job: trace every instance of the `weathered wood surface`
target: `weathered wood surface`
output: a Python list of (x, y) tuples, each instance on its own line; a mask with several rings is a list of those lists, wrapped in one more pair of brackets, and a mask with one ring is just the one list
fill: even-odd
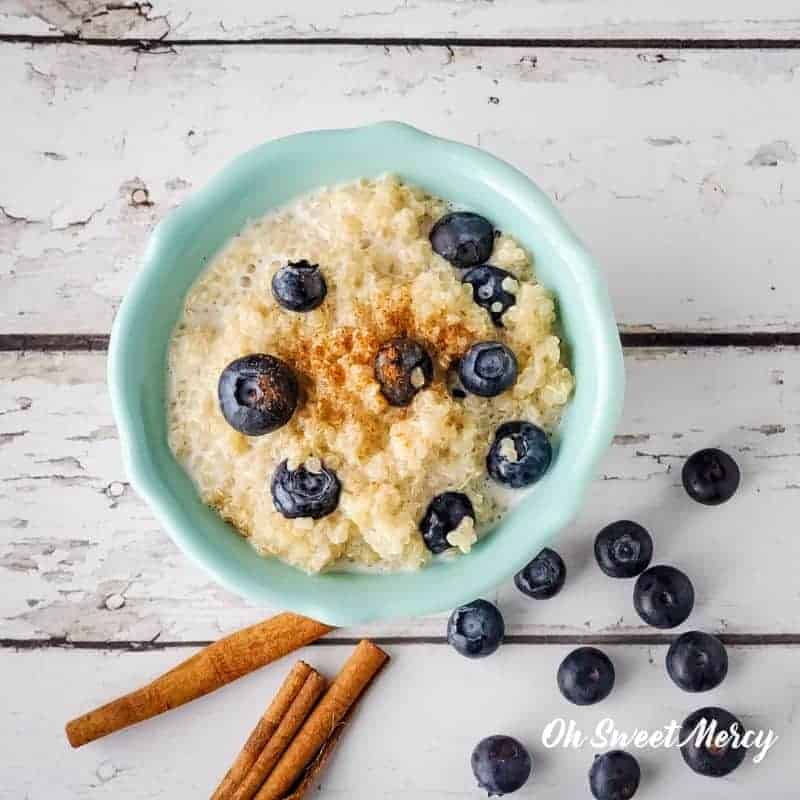
[(800, 330), (797, 214), (800, 207), (800, 106), (797, 102), (800, 51), (655, 51), (333, 46), (194, 47), (148, 53), (109, 47), (0, 45), (8, 124), (0, 126), (0, 330), (5, 333), (106, 333), (154, 223), (237, 154), (266, 139), (305, 129), (354, 125), (387, 118), (399, 118), (440, 134), (480, 145), (527, 171), (550, 194), (607, 271), (620, 324), (631, 330)]
[(223, 4), (208, 0), (151, 0), (144, 2), (110, 2), (97, 0), (5, 0), (0, 11), (0, 33), (13, 34), (79, 36), (85, 38), (145, 38), (246, 40), (262, 38), (375, 37), (501, 37), (626, 38), (637, 37), (762, 38), (790, 37), (800, 33), (800, 14), (793, 0), (767, 0), (757, 5), (710, 0), (679, 0), (666, 4), (650, 2), (629, 3), (624, 0), (419, 0), (243, 0)]
[[(800, 350), (752, 351), (732, 350), (690, 352), (628, 351), (627, 409), (616, 441), (602, 465), (581, 517), (557, 542), (571, 574), (562, 595), (548, 602), (529, 601), (508, 582), (497, 595), (511, 634), (558, 635), (650, 633), (632, 609), (632, 582), (607, 580), (593, 564), (592, 537), (604, 525), (617, 518), (637, 518), (654, 533), (657, 560), (682, 566), (695, 580), (698, 602), (688, 625), (729, 633), (800, 634), (800, 598), (797, 593), (796, 566), (800, 559), (800, 541), (794, 524), (800, 501)], [(269, 611), (253, 608), (216, 586), (176, 549), (126, 482), (105, 386), (102, 354), (1, 354), (0, 359), (0, 605), (1, 637), (19, 639), (66, 637), (75, 641), (206, 641), (264, 616)], [(734, 501), (715, 510), (693, 504), (680, 486), (679, 473), (685, 455), (707, 445), (724, 445), (740, 461), (745, 479)], [(379, 636), (443, 636), (443, 621), (439, 618), (383, 623), (366, 629)]]
[[(604, 718), (611, 717), (620, 731), (655, 730), (674, 720), (679, 724), (692, 710), (712, 703), (729, 707), (750, 728), (771, 728), (781, 737), (759, 764), (748, 757), (736, 773), (724, 779), (707, 779), (689, 771), (677, 750), (634, 750), (644, 771), (638, 796), (652, 800), (688, 798), (796, 800), (796, 754), (800, 744), (796, 719), (800, 650), (791, 647), (729, 648), (730, 672), (720, 689), (701, 696), (683, 693), (670, 683), (663, 666), (665, 647), (607, 647), (618, 674), (615, 690), (601, 705), (581, 708), (567, 703), (556, 690), (555, 672), (570, 647), (506, 645), (484, 662), (462, 659), (447, 646), (411, 645), (388, 648), (393, 658), (362, 703), (322, 779), (323, 797), (359, 800), (418, 798), (465, 800), (486, 795), (477, 789), (468, 763), (471, 750), (480, 739), (495, 732), (517, 736), (532, 751), (534, 770), (528, 785), (513, 797), (541, 800), (589, 797), (587, 774), (596, 750), (587, 745), (579, 749), (545, 749), (541, 738), (544, 727), (557, 716), (572, 719), (588, 734)], [(68, 718), (140, 684), (142, 680), (169, 668), (191, 650), (119, 654), (99, 651), (0, 652), (0, 668), (9, 690), (4, 701), (4, 748), (0, 799), (21, 800), (124, 797), (133, 800), (192, 800), (209, 795), (293, 661), (290, 657), (194, 703), (73, 752), (60, 729)], [(352, 649), (346, 646), (308, 648), (301, 656), (333, 675)]]

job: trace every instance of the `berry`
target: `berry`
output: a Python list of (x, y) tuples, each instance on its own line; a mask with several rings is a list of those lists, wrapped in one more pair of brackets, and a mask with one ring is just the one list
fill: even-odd
[(318, 307), (323, 301), (327, 293), (327, 286), (318, 265), (313, 265), (304, 259), (296, 262), (290, 262), (276, 272), (272, 279), (271, 285), (273, 294), (277, 302), (285, 309), (296, 312), (308, 312)]
[(629, 800), (636, 792), (639, 785), (641, 772), (637, 759), (627, 752), (620, 750), (614, 750), (595, 757), (589, 773), (589, 780), (591, 793), (596, 800)]
[(664, 629), (676, 627), (686, 620), (692, 611), (694, 603), (694, 590), (690, 579), (681, 571), (671, 566), (658, 565), (649, 568), (638, 577), (634, 589), (634, 607), (643, 621), (651, 626)]
[(525, 594), (536, 599), (547, 599), (556, 595), (563, 587), (566, 577), (566, 567), (560, 555), (551, 549), (545, 547), (537, 556), (515, 575), (514, 580), (516, 587)]
[(564, 698), (577, 705), (590, 705), (605, 699), (610, 693), (615, 683), (615, 672), (611, 660), (601, 651), (593, 647), (579, 647), (564, 658), (558, 670), (557, 677), (558, 686)]
[(516, 380), (518, 369), (515, 355), (508, 347), (499, 342), (488, 341), (474, 344), (460, 360), (458, 370), (462, 385), (468, 392), (483, 397), (494, 397), (511, 387)]
[(433, 365), (430, 356), (418, 342), (407, 338), (395, 338), (383, 344), (375, 358), (374, 372), (382, 393), (391, 406), (408, 406), (418, 392), (429, 385), (433, 376)]
[(472, 286), (474, 302), (488, 311), (492, 320), (496, 326), (503, 327), (502, 317), (506, 310), (516, 303), (516, 296), (503, 286), (504, 282), (509, 286), (512, 280), (516, 286), (516, 278), (506, 270), (487, 264), (472, 268), (463, 274), (461, 280)]
[(490, 602), (479, 599), (453, 610), (449, 619), (447, 629), (447, 640), (459, 653), (469, 658), (482, 658), (494, 653), (503, 641), (505, 629), (503, 617), (498, 609)]
[(221, 411), (226, 420), (236, 431), (251, 436), (259, 436), (275, 430), (288, 422), (295, 410), (298, 398), (298, 386), (296, 378), (290, 367), (280, 359), (267, 354), (253, 354), (234, 360), (222, 371), (218, 385), (218, 399)]
[(741, 746), (741, 742), (731, 739), (724, 743), (718, 736), (720, 732), (742, 736), (745, 729), (737, 718), (726, 710), (716, 707), (706, 707), (693, 712), (684, 721), (681, 728), (680, 739), (684, 743), (680, 748), (683, 759), (692, 770), (704, 776), (719, 777), (729, 774), (741, 764), (746, 754), (746, 748)]
[(671, 679), (682, 689), (688, 692), (699, 692), (711, 690), (719, 685), (724, 679), (728, 670), (728, 659), (726, 649), (720, 640), (709, 634), (691, 630), (681, 635), (671, 644), (666, 657), (666, 668)]
[(486, 459), (487, 471), (492, 478), (499, 483), (512, 488), (522, 488), (536, 483), (546, 472), (552, 460), (552, 449), (549, 439), (542, 429), (526, 421), (514, 421), (501, 424), (495, 432), (495, 438)]
[(594, 550), (597, 562), (603, 572), (610, 577), (619, 578), (630, 578), (636, 576), (646, 569), (652, 558), (653, 546), (652, 539), (646, 529), (633, 521), (622, 520), (612, 523), (601, 530), (595, 539)]
[(285, 459), (278, 466), (274, 474), (271, 485), (272, 498), (276, 509), (285, 517), (291, 519), (300, 517), (321, 518), (333, 512), (338, 507), (341, 485), (335, 473), (318, 462), (313, 470), (307, 463), (294, 470), (288, 469), (288, 464)]
[(472, 752), (471, 766), (479, 787), (486, 790), (490, 796), (499, 796), (516, 791), (524, 785), (530, 776), (532, 767), (531, 758), (525, 747), (517, 740), (509, 736), (494, 735), (481, 740)]
[(682, 469), (682, 483), (690, 497), (700, 503), (707, 505), (718, 505), (728, 500), (735, 494), (740, 482), (740, 471), (737, 464), (731, 456), (718, 449), (709, 448), (697, 451), (688, 458)]
[(434, 224), (429, 237), (433, 250), (456, 267), (461, 268), (469, 268), (485, 262), (491, 256), (494, 240), (494, 230), (492, 224), (482, 216), (469, 212), (453, 212), (442, 217)]
[(447, 534), (456, 529), (466, 517), (470, 517), (474, 522), (475, 516), (473, 506), (468, 496), (462, 493), (449, 491), (435, 496), (429, 505), (420, 523), (419, 528), (426, 546), (431, 553), (438, 554), (452, 547), (447, 540)]

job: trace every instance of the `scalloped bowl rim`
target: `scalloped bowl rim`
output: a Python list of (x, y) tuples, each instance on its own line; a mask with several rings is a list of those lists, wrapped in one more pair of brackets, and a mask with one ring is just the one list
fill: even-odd
[[(152, 233), (140, 269), (115, 318), (109, 349), (108, 376), (113, 410), (119, 432), (124, 464), (131, 484), (178, 546), (223, 586), (254, 603), (290, 609), (335, 626), (443, 611), (487, 593), (518, 570), (577, 514), (599, 460), (611, 440), (621, 412), (624, 380), (621, 348), (607, 289), (594, 262), (543, 192), (523, 173), (483, 150), (430, 135), (402, 123), (386, 122), (358, 128), (312, 131), (267, 142), (237, 157), (164, 219)], [(579, 343), (566, 336), (578, 368), (575, 395), (566, 411), (571, 429), (557, 447), (551, 471), (467, 556), (434, 562), (413, 573), (326, 573), (310, 576), (277, 560), (261, 558), (244, 540), (227, 530), (232, 542), (222, 541), (221, 527), (228, 527), (196, 498), (188, 500), (186, 475), (175, 460), (163, 452), (163, 435), (154, 443), (145, 421), (154, 392), (147, 388), (147, 362), (165, 358), (167, 337), (148, 339), (151, 315), (173, 259), (170, 251), (216, 209), (221, 199), (253, 180), (254, 171), (263, 177), (304, 154), (313, 165), (316, 156), (338, 152), (353, 153), (402, 153), (422, 160), (438, 181), (480, 182), (486, 193), (524, 217), (545, 249), (551, 249), (581, 307), (562, 307), (562, 318), (568, 309)], [(580, 417), (573, 420), (575, 403), (580, 396)], [(511, 233), (524, 241), (525, 236), (512, 227)], [(202, 267), (192, 266), (193, 281)], [(476, 195), (470, 208), (482, 201)], [(539, 489), (547, 483), (547, 496)], [(582, 380), (588, 383), (582, 396)]]

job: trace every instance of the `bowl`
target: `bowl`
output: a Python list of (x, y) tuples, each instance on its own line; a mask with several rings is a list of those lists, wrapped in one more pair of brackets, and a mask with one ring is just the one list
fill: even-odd
[[(111, 336), (108, 373), (111, 398), (129, 481), (179, 547), (225, 587), (256, 604), (291, 610), (337, 626), (443, 611), (487, 593), (518, 570), (576, 516), (600, 457), (610, 442), (621, 411), (624, 379), (621, 348), (607, 289), (599, 270), (542, 191), (517, 169), (479, 149), (432, 136), (404, 124), (389, 122), (354, 129), (313, 131), (268, 142), (238, 157), (156, 227), (146, 249), (142, 266), (117, 315)], [(166, 424), (166, 362), (168, 342), (188, 290), (214, 253), (249, 221), (316, 188), (388, 172), (487, 217), (534, 254), (537, 278), (557, 296), (561, 328), (577, 387), (554, 437), (555, 455), (549, 472), (466, 557), (433, 561), (416, 572), (391, 573), (335, 572), (310, 576), (278, 560), (262, 558), (213, 511), (202, 503), (193, 484), (168, 448)]]

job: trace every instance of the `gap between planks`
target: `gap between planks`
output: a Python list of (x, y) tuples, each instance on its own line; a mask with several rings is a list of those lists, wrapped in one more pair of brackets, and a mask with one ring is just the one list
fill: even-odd
[[(628, 348), (688, 349), (711, 348), (733, 348), (766, 349), (782, 347), (800, 347), (800, 332), (727, 332), (633, 331), (621, 330), (620, 335), (622, 346)], [(108, 350), (109, 334), (0, 334), (0, 352), (104, 352)]]

